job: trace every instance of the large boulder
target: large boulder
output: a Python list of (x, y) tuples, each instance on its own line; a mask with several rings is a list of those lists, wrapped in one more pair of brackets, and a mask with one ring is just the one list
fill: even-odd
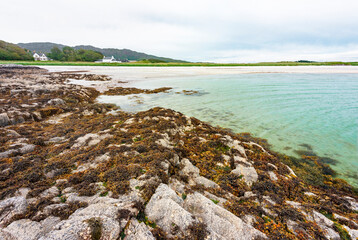
[(26, 210), (28, 205), (26, 200), (25, 197), (21, 196), (17, 196), (0, 201), (0, 227), (3, 227), (8, 224), (12, 217), (19, 214), (19, 215), (25, 213)]
[[(29, 219), (23, 219), (13, 222), (8, 226), (4, 229), (2, 230), (3, 236), (4, 237), (0, 239), (9, 240), (36, 240), (40, 238), (47, 233), (59, 222), (60, 222), (60, 218), (56, 217), (49, 217), (40, 222), (32, 221)], [(0, 236), (1, 238), (1, 234), (0, 232)]]
[[(80, 208), (74, 213), (66, 220), (60, 222), (47, 234), (39, 240), (51, 240), (74, 239), (74, 240), (81, 239), (91, 239), (95, 235), (99, 236), (103, 239), (114, 240), (118, 239), (119, 235), (122, 230), (128, 219), (124, 219), (125, 223), (121, 224), (121, 219), (118, 218), (119, 212), (124, 207), (119, 204), (112, 204), (99, 203), (95, 204), (92, 204), (85, 208)], [(126, 212), (130, 215), (129, 207)]]
[(265, 234), (262, 233), (250, 225), (245, 223), (239, 218), (230, 212), (216, 204), (212, 201), (201, 194), (197, 192), (193, 194), (188, 195), (185, 201), (184, 206), (185, 209), (199, 219), (206, 225), (207, 229), (210, 233), (212, 239), (218, 239), (229, 240), (233, 239), (238, 240), (242, 239), (243, 240), (254, 239), (258, 237), (266, 238)]
[(160, 227), (171, 236), (178, 234), (183, 234), (190, 225), (194, 223), (194, 219), (193, 215), (188, 212), (182, 207), (183, 199), (178, 196), (168, 185), (164, 184), (160, 184), (156, 190), (155, 194), (152, 197), (146, 206), (145, 213), (149, 220), (156, 223)]

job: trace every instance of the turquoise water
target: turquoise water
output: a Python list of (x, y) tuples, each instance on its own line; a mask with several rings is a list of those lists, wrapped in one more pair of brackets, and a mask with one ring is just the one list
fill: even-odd
[[(327, 162), (344, 178), (354, 185), (358, 187), (358, 74), (285, 74), (265, 73), (263, 74), (248, 74), (204, 76), (173, 78), (165, 78), (133, 82), (129, 85), (141, 88), (156, 88), (165, 86), (174, 87), (173, 92), (154, 95), (139, 95), (139, 98), (132, 96), (101, 96), (99, 101), (115, 103), (125, 110), (132, 111), (144, 110), (154, 106), (159, 106), (172, 109), (222, 127), (230, 128), (236, 132), (251, 132), (254, 136), (268, 139), (274, 150), (294, 156), (298, 156), (303, 151), (309, 151), (326, 158)], [(183, 90), (197, 90), (198, 94), (191, 95), (177, 94)]]

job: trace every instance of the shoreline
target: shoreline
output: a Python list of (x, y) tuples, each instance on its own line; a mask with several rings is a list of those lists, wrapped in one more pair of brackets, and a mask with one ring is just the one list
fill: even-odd
[[(129, 236), (134, 233), (129, 230), (141, 226), (142, 232), (152, 236), (181, 237), (221, 236), (237, 238), (236, 232), (243, 234), (240, 238), (267, 237), (272, 238), (281, 236), (290, 239), (300, 236), (318, 238), (341, 237), (348, 233), (352, 238), (358, 235), (358, 198), (357, 191), (342, 180), (332, 178), (330, 168), (314, 159), (298, 160), (270, 151), (265, 140), (255, 138), (247, 134), (234, 134), (169, 109), (155, 108), (134, 114), (118, 111), (114, 105), (95, 103), (96, 99), (100, 93), (94, 89), (66, 84), (66, 74), (50, 73), (40, 69), (2, 69), (0, 79), (3, 96), (0, 102), (2, 107), (0, 135), (2, 139), (0, 165), (2, 173), (0, 193), (0, 237), (15, 236), (20, 228), (27, 229), (32, 226), (47, 226), (48, 232), (35, 232), (47, 239), (60, 239), (75, 228), (71, 239), (77, 239), (77, 232), (89, 237), (94, 227), (101, 229), (102, 236), (115, 239), (122, 233)], [(194, 210), (207, 205), (204, 212)], [(177, 212), (171, 218), (171, 211), (174, 206)], [(15, 203), (16, 209), (6, 208)], [(219, 226), (215, 222), (228, 223)], [(104, 78), (92, 76), (96, 80)], [(171, 223), (177, 226), (174, 230)], [(176, 221), (177, 217), (184, 221)], [(59, 229), (55, 225), (64, 227)]]
[[(251, 67), (245, 68), (228, 68), (208, 69), (209, 68), (177, 69), (160, 68), (152, 69), (138, 68), (138, 71), (132, 68), (122, 69), (112, 69), (97, 67), (92, 68), (84, 68), (92, 73), (103, 74), (109, 74), (113, 77), (112, 81), (104, 82), (97, 82), (85, 81), (81, 82), (76, 80), (73, 81), (74, 84), (78, 84), (89, 87), (94, 87), (99, 91), (104, 92), (111, 88), (118, 86), (125, 87), (142, 86), (141, 80), (145, 86), (145, 81), (151, 81), (163, 78), (165, 80), (185, 77), (189, 78), (207, 74), (207, 76), (217, 74), (221, 75), (225, 73), (236, 74), (248, 74), (246, 69), (250, 69), (256, 73), (253, 74), (261, 73), (262, 68)], [(301, 155), (315, 156), (324, 160), (325, 163), (331, 163), (334, 169), (344, 178), (353, 184), (356, 182), (348, 167), (349, 163), (344, 161), (347, 157), (343, 159), (328, 154), (323, 151), (313, 151), (311, 146), (307, 146), (308, 142), (298, 141), (298, 145), (290, 144), (290, 150), (286, 150), (278, 144), (277, 139), (273, 147), (275, 150), (300, 159)], [(281, 69), (281, 74), (290, 74), (293, 72), (304, 74), (313, 72), (321, 75), (324, 71), (327, 74), (346, 72), (348, 68), (342, 67), (328, 67), (312, 68), (315, 70), (311, 70), (311, 67), (267, 67), (265, 72), (271, 69), (271, 73), (278, 72), (277, 69)], [(132, 104), (141, 103), (133, 107), (138, 109), (135, 112), (139, 110), (150, 109), (145, 107), (140, 107), (145, 105), (144, 99), (151, 98), (145, 96), (137, 98), (136, 99), (134, 94), (132, 100), (126, 100), (122, 97), (118, 97), (118, 99), (122, 99), (124, 110), (128, 111)], [(203, 120), (209, 120), (204, 116), (191, 114), (183, 109), (180, 109), (191, 116), (198, 117)], [(114, 103), (121, 100), (108, 100), (108, 97), (104, 95), (102, 102), (108, 101), (107, 103)], [(165, 81), (158, 80), (162, 83), (156, 86), (159, 87), (166, 87)], [(333, 165), (336, 162), (340, 161), (341, 159), (342, 161), (341, 168)], [(245, 129), (236, 132), (246, 131), (250, 132), (256, 129)], [(270, 139), (268, 136), (256, 135), (258, 136)], [(56, 67), (49, 70), (58, 70)], [(159, 106), (166, 107), (165, 103)], [(67, 70), (71, 70), (73, 68), (66, 68)], [(155, 103), (149, 106), (154, 107)], [(211, 123), (216, 124), (213, 120)], [(126, 84), (122, 82), (126, 80)], [(317, 147), (319, 149), (321, 145)], [(149, 85), (145, 87), (150, 87)], [(278, 148), (279, 145), (281, 149)]]

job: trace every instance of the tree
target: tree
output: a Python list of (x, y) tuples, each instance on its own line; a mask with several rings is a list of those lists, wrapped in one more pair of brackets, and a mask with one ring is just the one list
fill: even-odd
[(62, 61), (64, 60), (64, 55), (63, 53), (59, 48), (55, 47), (51, 49), (51, 53), (48, 54), (48, 57), (55, 60)]
[(61, 51), (59, 48), (55, 47), (51, 49), (51, 53), (48, 54), (49, 57), (55, 60), (64, 61), (83, 61), (92, 62), (97, 60), (103, 58), (103, 55), (100, 53), (92, 50), (88, 50), (82, 49), (76, 50), (70, 47), (65, 46)]

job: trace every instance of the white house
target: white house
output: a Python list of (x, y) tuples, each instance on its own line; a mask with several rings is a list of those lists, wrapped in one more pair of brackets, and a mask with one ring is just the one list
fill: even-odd
[(109, 57), (104, 56), (102, 60), (102, 62), (110, 63), (113, 62), (120, 62), (116, 60), (113, 56)]
[(49, 60), (47, 56), (45, 54), (41, 54), (35, 53), (33, 55), (34, 60), (37, 61), (47, 61)]

